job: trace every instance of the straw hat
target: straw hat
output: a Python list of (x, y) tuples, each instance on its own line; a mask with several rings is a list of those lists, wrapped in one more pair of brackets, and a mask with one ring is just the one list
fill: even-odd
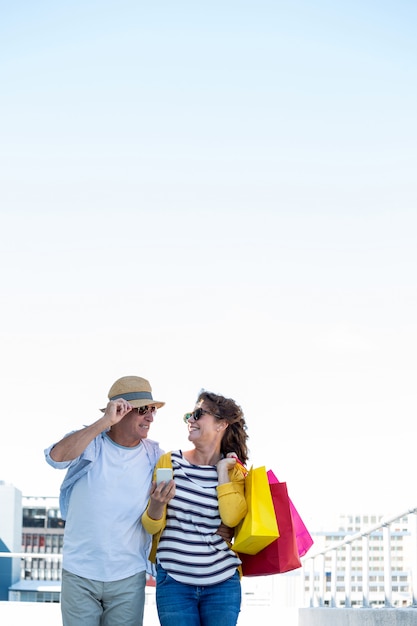
[[(122, 398), (129, 402), (134, 408), (142, 407), (147, 405), (151, 405), (159, 408), (164, 406), (165, 402), (153, 400), (152, 393), (152, 389), (150, 383), (146, 379), (135, 376), (126, 376), (117, 380), (111, 387), (108, 393), (109, 400), (115, 400)], [(105, 409), (100, 410), (105, 411)]]

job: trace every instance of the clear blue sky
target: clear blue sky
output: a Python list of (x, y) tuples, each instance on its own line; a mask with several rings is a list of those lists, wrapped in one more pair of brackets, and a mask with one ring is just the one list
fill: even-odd
[(0, 366), (3, 434), (0, 440), (0, 478), (14, 484), (26, 495), (56, 495), (63, 475), (44, 464), (42, 449), (68, 431), (95, 420), (111, 385), (120, 375), (135, 374), (150, 378), (156, 396), (167, 403), (157, 416), (151, 435), (167, 449), (187, 445), (181, 414), (192, 408), (200, 387), (234, 397), (243, 407), (249, 426), (251, 461), (269, 466), (285, 481), (303, 517), (317, 528), (339, 512), (366, 511), (388, 514), (414, 505), (417, 329), (416, 252), (417, 214), (417, 41), (415, 35), (417, 5), (413, 2), (292, 2), (268, 1), (154, 2), (28, 2), (0, 3), (0, 185), (1, 289)]

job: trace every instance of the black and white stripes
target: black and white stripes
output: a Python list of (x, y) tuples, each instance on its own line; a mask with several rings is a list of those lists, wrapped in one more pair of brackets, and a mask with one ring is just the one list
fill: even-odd
[(209, 585), (221, 582), (231, 577), (240, 564), (240, 560), (227, 544), (216, 532), (221, 522), (219, 513), (216, 487), (218, 483), (216, 466), (194, 466), (187, 462), (179, 451), (174, 451), (171, 456), (177, 495), (170, 501), (167, 510), (167, 522), (158, 545), (157, 560), (173, 578), (182, 583), (196, 585)]

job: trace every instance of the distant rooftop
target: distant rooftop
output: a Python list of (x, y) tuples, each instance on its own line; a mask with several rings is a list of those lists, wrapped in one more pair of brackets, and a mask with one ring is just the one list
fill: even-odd
[(35, 580), (20, 580), (9, 587), (10, 590), (15, 591), (21, 591), (44, 592), (44, 591), (51, 592), (61, 592), (61, 585), (59, 581)]

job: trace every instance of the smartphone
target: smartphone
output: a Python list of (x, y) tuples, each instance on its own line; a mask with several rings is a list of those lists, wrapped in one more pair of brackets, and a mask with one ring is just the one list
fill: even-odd
[(157, 468), (156, 473), (156, 484), (158, 485), (162, 482), (169, 482), (172, 478), (172, 469), (170, 468)]

